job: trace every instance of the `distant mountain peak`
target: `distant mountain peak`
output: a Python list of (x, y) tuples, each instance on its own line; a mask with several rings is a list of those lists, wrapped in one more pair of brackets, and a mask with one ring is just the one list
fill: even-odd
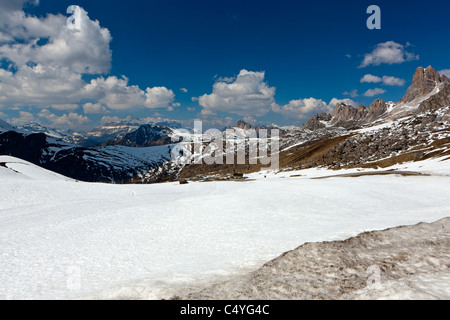
[(444, 75), (441, 76), (432, 66), (428, 66), (427, 68), (419, 67), (413, 76), (412, 82), (401, 102), (408, 102), (412, 101), (418, 97), (426, 95), (430, 93), (440, 84), (449, 83), (449, 79)]
[(135, 130), (128, 133), (122, 138), (118, 139), (113, 139), (102, 144), (105, 145), (120, 145), (134, 147), (148, 147), (152, 146), (170, 144), (171, 142), (169, 135), (173, 131), (171, 128), (164, 126), (159, 126), (151, 124), (145, 124), (140, 126)]
[(245, 130), (249, 130), (253, 128), (254, 127), (250, 124), (242, 120), (238, 120), (236, 123), (235, 127), (238, 128)]
[(0, 119), (0, 132), (15, 131), (15, 128), (13, 126), (6, 122)]

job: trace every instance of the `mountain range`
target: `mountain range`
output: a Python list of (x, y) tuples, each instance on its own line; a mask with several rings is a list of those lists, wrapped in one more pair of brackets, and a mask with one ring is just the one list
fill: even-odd
[[(379, 168), (405, 162), (422, 160), (433, 157), (450, 155), (450, 84), (447, 77), (439, 75), (432, 66), (425, 68), (419, 67), (413, 76), (413, 80), (404, 97), (398, 102), (386, 102), (378, 98), (368, 107), (337, 104), (331, 114), (326, 113), (316, 114), (299, 129), (289, 130), (280, 137), (280, 170), (288, 170), (321, 167), (333, 169), (361, 167)], [(238, 172), (249, 173), (258, 171), (264, 166), (258, 165), (250, 165), (247, 161), (246, 165), (224, 165), (218, 166), (188, 165), (179, 173), (182, 179), (228, 174)], [(238, 122), (239, 128), (251, 128), (243, 122)]]
[(149, 123), (139, 119), (132, 119), (128, 121), (112, 122), (95, 128), (87, 132), (50, 128), (42, 125), (34, 121), (17, 127), (15, 130), (27, 133), (43, 133), (48, 136), (61, 141), (82, 146), (113, 145), (119, 140), (143, 127), (149, 128), (153, 127), (158, 131), (164, 129), (168, 132), (171, 132), (171, 129), (177, 129), (182, 127), (177, 121), (169, 122)]
[[(448, 78), (439, 74), (432, 66), (417, 69), (403, 98), (398, 102), (386, 102), (378, 98), (368, 107), (361, 105), (356, 107), (342, 103), (336, 105), (331, 113), (316, 114), (301, 127), (282, 127), (280, 141), (280, 170), (286, 170), (315, 167), (339, 168), (348, 167), (378, 167), (450, 154), (450, 84)], [(260, 170), (263, 166), (250, 164), (248, 158), (245, 165), (182, 165), (171, 162), (173, 143), (178, 141), (180, 123), (144, 123), (132, 120), (128, 122), (110, 123), (85, 133), (52, 129), (33, 123), (16, 128), (0, 120), (0, 154), (14, 156), (75, 179), (94, 182), (135, 183), (147, 183), (169, 181), (179, 179), (186, 180), (210, 177), (224, 177), (237, 172), (248, 173)], [(233, 128), (244, 134), (248, 130), (265, 128), (271, 130), (277, 126), (253, 126), (241, 120)]]

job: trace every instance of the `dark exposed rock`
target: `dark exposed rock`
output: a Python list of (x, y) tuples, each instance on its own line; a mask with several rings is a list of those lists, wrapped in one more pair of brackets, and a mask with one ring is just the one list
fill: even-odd
[(253, 128), (253, 126), (251, 124), (247, 123), (246, 122), (242, 120), (238, 120), (235, 126), (237, 128), (239, 128), (245, 130), (249, 130)]
[(377, 119), (386, 112), (388, 107), (386, 103), (381, 99), (377, 99), (371, 104), (369, 108), (366, 117), (362, 120), (369, 121), (373, 121)]
[(342, 104), (337, 104), (334, 109), (332, 113), (333, 121), (333, 123), (346, 122), (352, 120), (356, 120), (357, 113), (357, 109), (350, 105)]
[(366, 118), (368, 111), (368, 110), (365, 106), (361, 105), (360, 104), (357, 108), (357, 120), (361, 120)]
[(441, 108), (446, 106), (450, 106), (450, 84), (447, 83), (443, 85), (443, 89), (442, 89), (435, 95), (420, 104), (419, 111), (421, 112), (430, 111), (434, 111)]
[(448, 79), (445, 75), (441, 76), (433, 67), (430, 66), (425, 69), (422, 67), (417, 68), (413, 78), (412, 82), (405, 95), (401, 101), (406, 103), (411, 101), (420, 96), (428, 94), (434, 90), (437, 85), (444, 83), (449, 83)]
[(329, 122), (332, 118), (331, 114), (323, 113), (314, 115), (309, 121), (304, 124), (302, 128), (308, 130), (315, 131), (321, 129), (326, 128), (326, 126), (323, 122)]
[(382, 99), (378, 99), (373, 102), (369, 108), (360, 105), (356, 108), (350, 105), (341, 104), (337, 104), (335, 108), (332, 113), (332, 119), (331, 123), (332, 125), (346, 128), (350, 128), (371, 122), (377, 119), (387, 111), (387, 105)]
[(48, 147), (47, 138), (45, 134), (41, 133), (28, 135), (24, 135), (20, 133), (14, 131), (11, 131), (0, 134), (0, 154), (13, 156), (39, 165), (41, 160), (42, 154), (42, 150)]

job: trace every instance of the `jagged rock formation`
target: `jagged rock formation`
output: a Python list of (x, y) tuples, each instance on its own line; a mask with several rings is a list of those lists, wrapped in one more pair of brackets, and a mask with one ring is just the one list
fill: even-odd
[(386, 112), (387, 108), (387, 104), (381, 99), (377, 99), (371, 104), (369, 108), (360, 105), (356, 108), (350, 105), (341, 104), (337, 104), (332, 114), (332, 118), (331, 125), (340, 127), (349, 128), (368, 123), (373, 121), (377, 119)]
[[(433, 157), (450, 156), (450, 83), (441, 83), (433, 95), (417, 96), (414, 103), (387, 103), (380, 99), (375, 100), (368, 108), (361, 105), (356, 108), (350, 105), (338, 104), (332, 114), (323, 113), (317, 114), (304, 125), (301, 130), (290, 132), (284, 135), (280, 141), (280, 167), (287, 170), (320, 167), (335, 169), (346, 167), (386, 167), (399, 163), (423, 160)], [(261, 167), (246, 165), (232, 167), (224, 165), (215, 167), (203, 166), (196, 168), (188, 167), (183, 170), (180, 175), (187, 179), (196, 174), (200, 173), (204, 176), (214, 173), (238, 171), (246, 173), (258, 171)], [(392, 117), (393, 112), (397, 112), (396, 117)]]
[(351, 105), (347, 105), (343, 103), (337, 104), (331, 115), (326, 113), (317, 114), (304, 125), (303, 129), (313, 130), (312, 131), (329, 127), (339, 127), (347, 129), (353, 129), (369, 123), (376, 120), (380, 117), (388, 110), (388, 104), (381, 99), (377, 99), (367, 108), (361, 104), (356, 108)]
[[(361, 105), (355, 107), (341, 103), (336, 105), (330, 116), (327, 113), (317, 114), (304, 125), (303, 129), (313, 130), (311, 131), (327, 128), (343, 128), (349, 130), (358, 128), (369, 125), (379, 120), (387, 119), (387, 113), (390, 106), (395, 110), (395, 114), (390, 115), (393, 120), (419, 112), (427, 111), (433, 111), (445, 106), (449, 105), (448, 94), (450, 85), (449, 80), (445, 75), (441, 75), (432, 67), (430, 66), (425, 69), (422, 67), (417, 68), (411, 84), (406, 93), (399, 103), (390, 105), (381, 99), (376, 100), (367, 108)], [(433, 91), (435, 94), (427, 98)], [(420, 102), (420, 108), (413, 110), (418, 106)], [(412, 107), (414, 108), (405, 108), (405, 106)], [(418, 99), (425, 99), (425, 102)]]
[(309, 121), (307, 121), (303, 127), (303, 129), (314, 131), (321, 129), (323, 129), (327, 127), (325, 123), (331, 121), (332, 117), (331, 115), (324, 112), (323, 113), (314, 115)]
[(238, 120), (236, 123), (235, 127), (238, 128), (245, 130), (249, 130), (253, 128), (253, 126), (251, 124), (247, 123), (246, 122), (242, 120)]
[(449, 83), (445, 83), (443, 87), (438, 93), (421, 103), (419, 107), (419, 112), (424, 112), (428, 111), (433, 112), (444, 107), (449, 106), (450, 106), (450, 85)]
[(337, 104), (331, 115), (332, 115), (332, 124), (335, 124), (334, 125), (346, 122), (353, 120), (357, 120), (361, 118), (363, 112), (364, 113), (365, 112), (365, 108), (361, 108), (357, 109), (350, 105), (342, 104)]
[(444, 75), (441, 76), (431, 65), (425, 69), (422, 67), (417, 68), (412, 81), (411, 85), (408, 89), (405, 95), (401, 101), (406, 103), (412, 101), (416, 98), (430, 93), (435, 89), (437, 85), (449, 83), (449, 79)]
[(367, 111), (367, 114), (364, 120), (367, 122), (369, 122), (373, 121), (377, 119), (381, 116), (387, 111), (388, 107), (387, 103), (385, 102), (381, 99), (376, 99), (370, 106)]

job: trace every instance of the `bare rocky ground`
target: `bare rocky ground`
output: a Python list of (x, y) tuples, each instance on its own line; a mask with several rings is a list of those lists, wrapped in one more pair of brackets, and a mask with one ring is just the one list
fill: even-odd
[(188, 290), (172, 297), (172, 299), (202, 300), (215, 299), (223, 300), (234, 299), (269, 300), (312, 299), (316, 300), (329, 299), (337, 300), (362, 299), (450, 299), (450, 217), (431, 224), (423, 223), (414, 226), (398, 227), (382, 231), (366, 232), (348, 240), (305, 244), (294, 250), (286, 253), (266, 264), (258, 270), (247, 275), (240, 276), (193, 291)]

